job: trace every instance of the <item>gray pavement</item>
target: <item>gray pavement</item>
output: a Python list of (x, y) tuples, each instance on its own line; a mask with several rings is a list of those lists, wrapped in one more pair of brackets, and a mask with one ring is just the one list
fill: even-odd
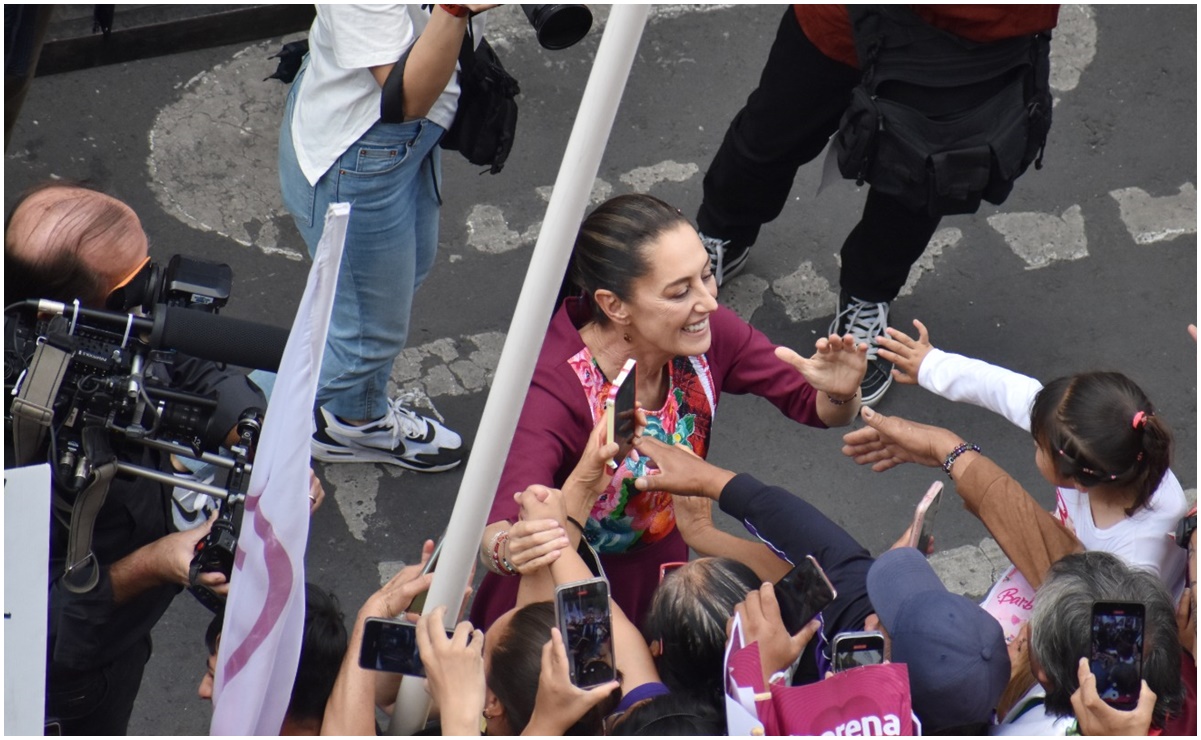
[[(905, 328), (915, 316), (927, 324), (936, 345), (1047, 379), (1086, 369), (1122, 370), (1144, 388), (1176, 432), (1176, 473), (1187, 489), (1196, 489), (1197, 350), (1184, 328), (1197, 320), (1196, 191), (1196, 8), (1144, 6), (1064, 6), (1053, 46), (1055, 117), (1043, 170), (1027, 172), (1004, 207), (985, 206), (973, 216), (947, 218), (893, 309), (892, 324)], [(5, 209), (23, 188), (50, 177), (84, 179), (127, 200), (142, 217), (158, 260), (179, 252), (225, 261), (235, 268), (234, 294), (226, 314), (289, 326), (309, 265), (303, 246), (280, 202), (275, 167), (277, 131), (286, 88), (264, 78), (274, 70), (275, 41), (220, 48), (36, 79), (5, 159)], [(401, 386), (424, 389), (445, 418), (471, 441), (552, 184), (599, 38), (599, 28), (572, 50), (545, 52), (514, 8), (503, 8), (489, 37), (522, 88), (518, 138), (503, 174), (483, 177), (455, 153), (445, 153), (441, 248), (436, 267), (417, 298), (409, 346), (392, 375)], [(647, 27), (595, 188), (597, 198), (630, 191), (650, 192), (694, 215), (701, 200), (701, 179), (728, 123), (754, 85), (783, 10), (779, 7), (661, 6)], [(877, 476), (840, 456), (840, 434), (796, 427), (758, 398), (727, 397), (712, 445), (711, 461), (787, 487), (814, 503), (878, 553), (903, 531), (921, 492), (942, 472), (908, 467)], [(380, 466), (330, 466), (320, 470), (329, 497), (312, 522), (307, 578), (337, 592), (349, 619), (382, 578), (418, 554), (422, 538), (437, 536), (449, 517), (462, 472), (423, 476)], [(804, 352), (825, 332), (836, 302), (839, 246), (858, 216), (864, 194), (843, 180), (816, 194), (821, 161), (803, 168), (783, 215), (763, 230), (746, 272), (723, 288), (722, 298), (776, 341)], [(194, 697), (205, 658), (202, 637), (208, 613), (185, 594), (161, 622), (131, 730), (139, 734), (205, 734), (210, 710)], [(1050, 508), (1054, 494), (1035, 469), (1029, 436), (986, 412), (936, 399), (918, 388), (893, 387), (878, 410), (949, 427), (975, 442)], [(935, 528), (941, 572), (954, 589), (979, 595), (1000, 562), (982, 526), (949, 498)]]

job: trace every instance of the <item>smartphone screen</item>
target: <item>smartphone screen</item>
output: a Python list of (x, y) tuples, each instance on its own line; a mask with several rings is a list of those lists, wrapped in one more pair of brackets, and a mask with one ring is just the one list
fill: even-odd
[(636, 406), (636, 361), (631, 357), (626, 363), (612, 385), (606, 405), (608, 425), (608, 441), (617, 442), (619, 448), (610, 467), (615, 467), (628, 456), (633, 445), (636, 426), (635, 410)]
[(775, 590), (784, 624), (790, 634), (796, 634), (837, 596), (835, 590), (813, 556), (809, 556), (777, 582)]
[(911, 530), (909, 546), (914, 547), (927, 556), (933, 554), (933, 523), (938, 510), (944, 485), (939, 481), (935, 481), (929, 488), (916, 508), (913, 526)]
[[(359, 660), (360, 667), (370, 670), (382, 671), (420, 677), (425, 677), (425, 671), (420, 657), (416, 640), (416, 625), (408, 622), (376, 618), (367, 618), (364, 623), (364, 631)], [(453, 631), (446, 630), (447, 637), (453, 637)]]
[(1132, 710), (1137, 704), (1140, 691), (1143, 647), (1145, 609), (1141, 603), (1123, 602), (1096, 602), (1093, 607), (1092, 620), (1090, 667), (1096, 679), (1098, 695), (1109, 705), (1119, 710)]
[(565, 644), (573, 684), (582, 688), (596, 686), (615, 679), (612, 628), (608, 583), (603, 577), (561, 585), (556, 589), (555, 600), (557, 622)]
[(837, 672), (866, 665), (882, 664), (884, 660), (884, 639), (882, 633), (874, 631), (841, 633), (835, 637), (833, 643), (833, 658), (832, 662), (833, 670)]

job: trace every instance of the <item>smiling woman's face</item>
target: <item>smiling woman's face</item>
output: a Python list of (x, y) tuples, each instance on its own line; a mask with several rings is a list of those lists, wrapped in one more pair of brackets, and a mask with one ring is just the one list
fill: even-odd
[(711, 271), (708, 257), (695, 231), (689, 224), (682, 224), (663, 233), (645, 247), (645, 256), (650, 268), (647, 274), (633, 282), (628, 304), (630, 322), (629, 331), (642, 342), (672, 356), (696, 356), (708, 351), (711, 341), (709, 317), (716, 309), (716, 282)]

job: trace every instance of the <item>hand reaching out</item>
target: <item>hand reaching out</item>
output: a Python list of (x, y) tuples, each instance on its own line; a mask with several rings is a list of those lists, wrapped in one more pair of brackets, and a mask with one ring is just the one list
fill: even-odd
[(641, 455), (650, 456), (659, 472), (636, 479), (635, 486), (639, 491), (658, 490), (686, 496), (703, 496), (714, 499), (718, 498), (722, 489), (729, 480), (734, 477), (734, 473), (717, 467), (700, 458), (688, 448), (677, 445), (668, 445), (649, 437), (640, 437), (635, 442), (635, 447)]
[(856, 346), (854, 336), (848, 335), (841, 337), (835, 335), (818, 339), (815, 344), (816, 352), (811, 358), (804, 358), (790, 348), (780, 346), (775, 349), (775, 356), (788, 363), (801, 373), (812, 387), (836, 399), (842, 400), (852, 398), (858, 391), (867, 367), (868, 344), (862, 343)]
[(551, 639), (543, 647), (538, 689), (534, 709), (524, 734), (534, 734), (546, 736), (561, 736), (590, 710), (610, 696), (620, 684), (615, 680), (587, 690), (571, 684), (568, 660), (564, 643), (559, 628), (551, 628)]
[(880, 336), (876, 340), (879, 347), (878, 356), (885, 360), (892, 362), (895, 366), (892, 372), (893, 378), (898, 382), (904, 384), (917, 384), (921, 363), (933, 347), (930, 343), (927, 328), (915, 318), (913, 322), (918, 331), (918, 338), (915, 339), (898, 330), (891, 327), (886, 328), (886, 336)]
[(569, 546), (569, 540), (563, 527), (556, 519), (519, 520), (509, 531), (509, 536), (504, 546), (508, 548), (507, 561), (522, 575), (528, 575), (554, 562), (561, 555), (561, 551)]
[(714, 526), (712, 516), (712, 500), (701, 496), (694, 496), (672, 495), (672, 502), (677, 526), (686, 542), (693, 542), (697, 535)]
[(947, 455), (963, 442), (962, 438), (949, 430), (939, 427), (921, 424), (898, 417), (887, 417), (866, 407), (861, 410), (861, 415), (867, 426), (844, 435), (842, 453), (861, 465), (871, 464), (874, 471), (882, 472), (908, 461), (930, 467), (941, 467)]

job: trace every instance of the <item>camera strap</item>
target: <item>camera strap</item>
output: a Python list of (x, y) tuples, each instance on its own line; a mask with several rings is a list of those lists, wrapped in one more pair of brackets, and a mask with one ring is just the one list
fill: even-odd
[(110, 484), (118, 469), (118, 462), (108, 443), (106, 432), (102, 427), (92, 426), (84, 428), (83, 439), (84, 454), (93, 462), (88, 486), (76, 496), (72, 510), (66, 557), (67, 566), (62, 579), (65, 587), (75, 593), (84, 593), (94, 588), (99, 580), (100, 568), (91, 547), (95, 522), (104, 504)]
[(42, 447), (53, 418), (53, 404), (73, 354), (43, 341), (38, 344), (16, 397), (12, 403), (14, 457), (18, 466), (29, 464)]

